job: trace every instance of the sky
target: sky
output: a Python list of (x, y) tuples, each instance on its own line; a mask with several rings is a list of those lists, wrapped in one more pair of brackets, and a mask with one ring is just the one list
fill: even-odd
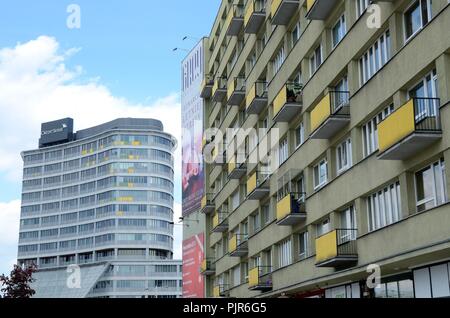
[[(0, 148), (0, 274), (9, 272), (16, 261), (19, 225), (22, 169), (21, 151), (37, 148), (41, 122), (68, 117), (74, 118), (76, 131), (120, 117), (150, 117), (162, 120), (166, 131), (172, 134), (179, 140), (181, 136), (180, 67), (182, 59), (201, 37), (208, 36), (221, 0), (182, 0), (164, 1), (134, 0), (74, 0), (70, 1), (54, 0), (27, 1), (21, 0), (10, 1), (0, 0), (0, 133), (1, 137)], [(181, 215), (181, 193), (180, 189), (181, 153), (179, 147), (176, 152), (175, 218)], [(175, 226), (175, 257), (181, 258), (181, 226)], [(74, 3), (79, 8), (80, 28), (68, 28), (77, 24), (76, 15), (68, 9)]]

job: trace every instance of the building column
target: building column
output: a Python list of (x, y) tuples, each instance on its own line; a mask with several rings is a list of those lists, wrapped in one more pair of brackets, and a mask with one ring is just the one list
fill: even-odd
[(404, 38), (403, 27), (403, 17), (402, 13), (394, 12), (394, 14), (390, 17), (388, 22), (391, 40), (391, 56), (394, 56), (403, 46)]
[(445, 170), (446, 186), (446, 190), (447, 200), (449, 200), (450, 198), (449, 192), (450, 188), (450, 149), (447, 149), (443, 154), (446, 165)]
[(363, 198), (357, 198), (355, 201), (354, 206), (355, 210), (358, 233), (358, 237), (359, 236), (369, 233), (368, 223), (369, 225), (368, 218), (368, 214), (366, 200)]
[(410, 172), (403, 172), (399, 177), (400, 184), (401, 202), (401, 215), (402, 219), (406, 218), (413, 214), (415, 214), (416, 210), (416, 205), (414, 179), (414, 174)]
[(355, 23), (357, 19), (357, 15), (355, 1), (353, 0), (345, 0), (345, 13), (346, 26), (346, 30), (350, 29), (351, 26)]

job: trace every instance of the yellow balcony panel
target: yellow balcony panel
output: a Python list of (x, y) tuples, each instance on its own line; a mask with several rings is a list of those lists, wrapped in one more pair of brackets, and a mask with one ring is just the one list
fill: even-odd
[(207, 76), (203, 81), (201, 85), (201, 92), (200, 94), (201, 98), (206, 99), (210, 98), (212, 95), (212, 90), (214, 85), (214, 81), (209, 77)]
[(298, 224), (306, 219), (306, 213), (304, 199), (304, 194), (289, 193), (277, 203), (276, 210), (277, 221), (277, 225), (284, 226), (292, 226)]
[(228, 226), (227, 213), (219, 212), (218, 212), (214, 215), (212, 225), (212, 232), (215, 233), (222, 233), (228, 230)]
[(201, 202), (201, 213), (208, 214), (212, 213), (215, 209), (214, 196), (214, 194), (210, 193), (208, 193), (204, 195)]
[(249, 280), (248, 284), (250, 290), (259, 291), (269, 291), (271, 290), (273, 285), (272, 280), (271, 267), (264, 266), (260, 266), (254, 268), (250, 270), (248, 276), (249, 276)]
[(299, 6), (300, 0), (273, 0), (271, 6), (272, 25), (287, 25), (296, 12)]
[(265, 20), (266, 16), (266, 11), (265, 7), (264, 0), (249, 0), (245, 13), (244, 20), (244, 32), (248, 34), (257, 34)]
[(281, 90), (273, 101), (274, 117), (274, 122), (289, 122), (297, 115), (301, 113), (302, 107), (302, 85), (295, 83), (287, 83)]
[(350, 113), (349, 92), (345, 91), (331, 91), (321, 100), (311, 112), (311, 129), (312, 133), (310, 137), (313, 139), (329, 139), (335, 135), (350, 122)]
[(267, 82), (256, 82), (251, 88), (248, 93), (246, 97), (246, 112), (249, 114), (260, 114), (263, 109), (267, 107), (268, 100), (267, 95)]
[(356, 240), (357, 230), (355, 229), (338, 229), (325, 234), (316, 239), (316, 267), (337, 267), (354, 265), (358, 260)]
[(233, 5), (231, 8), (226, 20), (225, 24), (227, 29), (227, 33), (225, 33), (229, 36), (235, 36), (239, 35), (240, 32), (244, 23), (244, 15), (243, 6), (241, 5)]
[(439, 99), (435, 98), (413, 98), (390, 115), (378, 125), (379, 154), (377, 159), (388, 160), (405, 160), (425, 149), (437, 141), (442, 138), (442, 133), (439, 113), (440, 103)]
[(237, 234), (233, 235), (229, 241), (229, 255), (232, 257), (240, 257), (244, 256), (248, 254), (248, 246), (247, 235), (246, 235)]
[(215, 267), (212, 260), (210, 259), (204, 259), (201, 264), (200, 271), (201, 274), (206, 276), (210, 276), (215, 274)]
[(307, 0), (307, 15), (306, 17), (311, 20), (324, 20), (329, 16), (331, 12), (340, 1), (338, 0)]
[(212, 91), (212, 100), (215, 102), (220, 102), (225, 98), (227, 94), (226, 79), (224, 78), (217, 78), (214, 83)]
[(270, 186), (269, 179), (270, 175), (267, 173), (263, 173), (258, 171), (253, 173), (250, 177), (247, 182), (247, 200), (260, 200), (265, 197), (270, 193)]
[(228, 88), (227, 93), (227, 105), (234, 106), (240, 106), (243, 101), (245, 98), (245, 78), (243, 77), (238, 77), (231, 81), (231, 82)]

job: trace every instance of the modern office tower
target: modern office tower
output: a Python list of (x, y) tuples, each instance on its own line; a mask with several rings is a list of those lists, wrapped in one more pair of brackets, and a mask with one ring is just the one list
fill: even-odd
[(209, 288), (208, 296), (237, 297), (450, 297), (449, 275), (450, 243), (449, 169), (445, 166), (450, 160), (450, 38), (446, 33), (450, 28), (450, 6), (447, 0), (402, 0), (382, 1), (352, 0), (222, 1), (208, 41), (209, 57), (202, 94), (206, 102), (205, 126), (220, 131), (205, 131), (206, 187), (202, 210), (208, 217), (205, 233), (209, 241), (202, 271), (213, 287)]
[(22, 202), (18, 260), (19, 264), (36, 264), (38, 268), (33, 286), (38, 297), (179, 297), (181, 293), (181, 261), (173, 260), (173, 222), (174, 162), (173, 153), (177, 145), (175, 138), (164, 132), (162, 122), (151, 119), (120, 119), (73, 133), (73, 119), (69, 118), (43, 124), (38, 149), (22, 152), (24, 164)]

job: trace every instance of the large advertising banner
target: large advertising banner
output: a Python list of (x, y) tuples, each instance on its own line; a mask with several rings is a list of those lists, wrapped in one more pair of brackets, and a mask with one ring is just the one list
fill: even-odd
[(204, 70), (203, 41), (201, 41), (188, 55), (182, 64), (182, 93), (181, 100), (183, 133), (182, 134), (182, 208), (183, 217), (187, 216), (192, 213), (199, 210), (202, 198), (204, 194), (204, 169), (202, 157), (203, 117), (203, 100), (200, 96), (200, 93)]
[(182, 255), (183, 263), (183, 278), (183, 298), (204, 298), (204, 286), (203, 275), (200, 274), (200, 270), (201, 264), (204, 258), (204, 233), (193, 236), (183, 241), (183, 251)]

